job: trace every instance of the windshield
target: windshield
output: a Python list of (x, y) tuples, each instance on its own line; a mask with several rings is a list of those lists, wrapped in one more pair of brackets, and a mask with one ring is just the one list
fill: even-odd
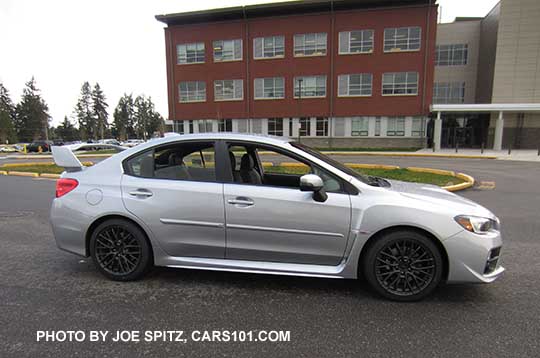
[(295, 142), (290, 142), (291, 145), (302, 150), (315, 157), (329, 164), (347, 174), (352, 176), (365, 183), (371, 184), (372, 180), (368, 177), (346, 166), (342, 163), (324, 154), (317, 150), (303, 144)]

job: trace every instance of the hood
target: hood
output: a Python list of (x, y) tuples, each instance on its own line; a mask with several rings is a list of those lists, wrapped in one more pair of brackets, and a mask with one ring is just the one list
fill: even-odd
[(442, 206), (455, 212), (456, 215), (471, 215), (496, 219), (495, 215), (487, 209), (471, 200), (455, 194), (439, 187), (435, 185), (405, 182), (401, 181), (387, 180), (392, 185), (386, 189), (396, 192), (405, 197), (421, 201), (438, 206)]

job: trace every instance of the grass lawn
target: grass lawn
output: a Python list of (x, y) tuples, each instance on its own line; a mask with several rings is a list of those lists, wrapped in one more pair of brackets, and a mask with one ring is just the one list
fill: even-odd
[[(455, 177), (429, 173), (410, 171), (401, 167), (400, 169), (354, 169), (359, 172), (368, 175), (377, 176), (385, 178), (410, 182), (434, 184), (440, 186), (444, 186), (458, 184), (464, 181)], [(53, 164), (37, 164), (32, 166), (14, 166), (4, 167), (0, 166), (0, 170), (30, 172), (60, 174), (65, 170)], [(271, 173), (280, 173), (303, 174), (308, 172), (308, 167), (302, 167), (268, 166), (265, 166), (265, 171)]]

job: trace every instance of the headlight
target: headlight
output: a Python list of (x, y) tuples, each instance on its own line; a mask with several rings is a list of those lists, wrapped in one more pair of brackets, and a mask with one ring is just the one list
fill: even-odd
[(485, 234), (491, 230), (495, 230), (499, 231), (499, 221), (487, 218), (472, 216), (467, 216), (461, 215), (454, 218), (457, 223), (468, 231), (479, 234)]

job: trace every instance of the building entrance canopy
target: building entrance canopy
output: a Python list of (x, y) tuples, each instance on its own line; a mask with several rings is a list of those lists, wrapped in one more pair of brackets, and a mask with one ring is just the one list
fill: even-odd
[(489, 113), (498, 113), (495, 128), (495, 132), (493, 150), (502, 150), (502, 142), (504, 126), (504, 113), (540, 113), (540, 103), (491, 103), (489, 104), (437, 104), (431, 105), (431, 112), (435, 112), (437, 116), (435, 120), (433, 137), (434, 149), (438, 152), (441, 148), (441, 143), (442, 121), (441, 117), (442, 113), (458, 112), (463, 113), (476, 113), (480, 112)]

